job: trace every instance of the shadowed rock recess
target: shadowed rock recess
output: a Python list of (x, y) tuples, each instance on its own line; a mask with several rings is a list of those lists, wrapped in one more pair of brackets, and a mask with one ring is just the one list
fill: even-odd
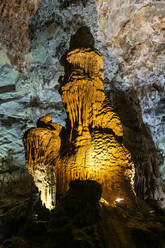
[(63, 59), (65, 70), (65, 76), (60, 78), (61, 86), (60, 90), (63, 103), (67, 113), (66, 128), (62, 128), (60, 125), (52, 123), (51, 116), (45, 116), (40, 118), (37, 124), (38, 128), (32, 128), (26, 132), (23, 139), (26, 155), (26, 159), (29, 171), (33, 176), (37, 186), (41, 192), (41, 198), (43, 202), (48, 208), (52, 208), (55, 203), (55, 199), (52, 195), (52, 187), (56, 188), (57, 192), (57, 199), (69, 189), (70, 182), (76, 179), (85, 180), (94, 180), (102, 184), (103, 193), (102, 194), (103, 199), (110, 203), (114, 202), (118, 198), (124, 198), (127, 203), (131, 203), (135, 196), (133, 188), (133, 182), (135, 169), (129, 152), (122, 143), (123, 131), (120, 119), (114, 111), (105, 95), (103, 83), (104, 76), (102, 72), (103, 66), (103, 60), (100, 52), (92, 47), (87, 49), (82, 43), (81, 48), (73, 48), (67, 52)]

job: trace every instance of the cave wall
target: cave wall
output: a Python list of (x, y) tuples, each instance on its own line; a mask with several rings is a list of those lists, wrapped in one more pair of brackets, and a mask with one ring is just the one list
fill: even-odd
[[(29, 0), (32, 9), (35, 2), (38, 10), (26, 19), (28, 23), (28, 30), (23, 31), (21, 25), (19, 27), (14, 21), (16, 19), (19, 23), (25, 15), (19, 15), (20, 10), (8, 14), (8, 26), (10, 26), (8, 37), (13, 37), (14, 30), (17, 30), (14, 40), (15, 47), (11, 48), (9, 46), (8, 40), (4, 32), (6, 22), (3, 21), (3, 14), (8, 6), (12, 7), (9, 1), (4, 1), (3, 9), (1, 9), (1, 18), (0, 26), (1, 34), (0, 67), (0, 87), (0, 99), (1, 103), (0, 107), (1, 127), (1, 150), (0, 152), (1, 162), (4, 166), (9, 163), (19, 165), (24, 165), (24, 156), (22, 142), (22, 137), (25, 130), (32, 126), (40, 116), (47, 114), (52, 114), (52, 117), (60, 124), (65, 125), (64, 121), (66, 117), (63, 107), (60, 94), (58, 93), (59, 87), (58, 78), (64, 74), (64, 69), (59, 60), (69, 48), (70, 39), (82, 25), (88, 26), (91, 30), (96, 42), (96, 47), (103, 53), (106, 76), (110, 79), (115, 78), (118, 73), (119, 67), (117, 59), (105, 46), (102, 42), (97, 39), (97, 23), (98, 15), (97, 8), (95, 1), (81, 2), (67, 1), (67, 3), (55, 0), (49, 1), (41, 1), (41, 3)], [(20, 32), (25, 34), (28, 45), (28, 50), (22, 49), (25, 43), (20, 44)], [(13, 60), (9, 54), (10, 51), (13, 55), (17, 54), (19, 49), (20, 58), (13, 64)], [(15, 19), (9, 17), (10, 14), (15, 16)], [(22, 5), (22, 11), (26, 11)], [(23, 63), (23, 67), (19, 65)]]
[[(126, 0), (104, 1), (97, 1), (99, 20), (99, 31), (98, 36), (106, 45), (118, 58), (123, 72), (123, 79), (121, 86), (126, 89), (134, 89), (136, 95), (140, 105), (143, 121), (149, 128), (156, 147), (159, 151), (159, 155), (164, 161), (165, 149), (164, 143), (165, 131), (165, 101), (164, 97), (165, 93), (165, 26), (165, 5), (164, 1), (146, 1), (142, 0), (140, 1), (132, 0), (134, 1)], [(164, 178), (164, 165), (160, 168), (162, 177)], [(107, 25), (111, 23), (113, 25)]]
[[(131, 146), (127, 139), (135, 139), (142, 151), (149, 152), (156, 160), (145, 158), (146, 167), (158, 180), (160, 171), (163, 179), (165, 165), (162, 167), (165, 152), (164, 148), (165, 104), (164, 94), (165, 90), (164, 71), (164, 20), (164, 2), (160, 1), (100, 0), (72, 1), (47, 0), (38, 1), (30, 0), (25, 2), (16, 0), (14, 7), (10, 1), (3, 1), (0, 10), (0, 43), (0, 97), (1, 137), (0, 162), (3, 167), (7, 164), (16, 165), (24, 165), (24, 155), (22, 141), (23, 132), (34, 125), (39, 117), (46, 114), (52, 115), (54, 121), (64, 126), (66, 117), (59, 92), (59, 77), (64, 74), (64, 68), (61, 62), (61, 58), (69, 48), (70, 40), (80, 27), (85, 26), (89, 28), (95, 41), (95, 47), (101, 52), (104, 62), (104, 84), (106, 92), (121, 117), (124, 126), (126, 145)], [(125, 116), (123, 113), (127, 106), (121, 111), (124, 102), (123, 98), (129, 100), (129, 105), (133, 107)], [(137, 124), (140, 131), (138, 132), (133, 122)], [(135, 113), (135, 118), (130, 117), (131, 113)], [(128, 126), (127, 119), (130, 121)], [(157, 197), (161, 198), (159, 193)]]

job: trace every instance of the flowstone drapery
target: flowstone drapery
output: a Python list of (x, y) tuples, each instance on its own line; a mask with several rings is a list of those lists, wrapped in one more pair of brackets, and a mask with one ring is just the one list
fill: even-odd
[(33, 175), (35, 183), (41, 192), (41, 198), (43, 202), (49, 209), (55, 205), (56, 197), (58, 198), (68, 190), (70, 182), (76, 179), (85, 180), (95, 180), (102, 185), (102, 196), (107, 202), (112, 203), (118, 198), (124, 198), (129, 205), (134, 197), (133, 183), (134, 173), (134, 166), (130, 154), (122, 142), (123, 131), (121, 123), (119, 118), (112, 108), (108, 100), (105, 96), (103, 82), (104, 77), (102, 72), (103, 66), (103, 60), (101, 55), (95, 48), (76, 48), (69, 51), (64, 58), (65, 76), (60, 79), (61, 85), (61, 97), (67, 113), (66, 128), (62, 128), (60, 125), (52, 123), (52, 118), (48, 116), (41, 117), (37, 123), (37, 128), (32, 128), (26, 132), (23, 139), (27, 164), (30, 173)]

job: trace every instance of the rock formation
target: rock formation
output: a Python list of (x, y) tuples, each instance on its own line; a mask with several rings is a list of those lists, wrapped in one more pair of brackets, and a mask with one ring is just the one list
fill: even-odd
[[(143, 0), (140, 1), (136, 0), (131, 1), (129, 0), (114, 0), (110, 1), (106, 0), (98, 0), (97, 3), (99, 19), (99, 38), (103, 41), (106, 46), (110, 48), (119, 60), (124, 76), (124, 80), (119, 87), (120, 90), (127, 92), (133, 90), (140, 105), (143, 122), (148, 126), (157, 150), (162, 157), (161, 165), (163, 165), (165, 150), (164, 140), (165, 132), (165, 124), (164, 120), (165, 108), (164, 100), (165, 90), (165, 14), (165, 2), (156, 0), (151, 1)], [(161, 172), (162, 178), (164, 178), (164, 166), (158, 167)]]
[[(164, 205), (163, 201), (164, 195), (162, 190), (160, 176), (164, 181), (165, 155), (165, 105), (164, 94), (165, 90), (164, 71), (164, 17), (165, 1), (152, 0), (124, 0), (48, 0), (35, 0), (19, 1), (2, 0), (0, 7), (0, 124), (0, 166), (6, 168), (6, 166), (25, 166), (24, 153), (21, 139), (25, 130), (34, 126), (38, 118), (45, 115), (52, 115), (56, 122), (64, 126), (66, 117), (60, 96), (58, 80), (59, 76), (64, 74), (64, 68), (60, 63), (60, 59), (68, 49), (70, 41), (81, 27), (86, 27), (81, 38), (87, 42), (85, 48), (91, 47), (92, 38), (95, 42), (95, 47), (101, 52), (104, 62), (103, 72), (105, 78), (103, 82), (105, 91), (122, 123), (124, 132), (124, 144), (131, 153), (133, 161), (136, 166), (135, 180), (137, 184), (135, 189), (141, 199), (154, 199)], [(93, 38), (87, 37), (89, 28)]]
[(61, 140), (59, 136), (62, 127), (60, 125), (52, 123), (52, 118), (49, 116), (44, 116), (39, 119), (37, 123), (37, 128), (32, 128), (24, 134), (24, 142), (26, 153), (26, 159), (28, 162), (28, 171), (32, 174), (35, 183), (41, 193), (41, 199), (47, 208), (51, 209), (55, 206), (56, 198), (55, 200), (56, 190), (56, 181), (54, 173), (52, 169), (52, 161), (57, 157), (61, 144)]
[(28, 35), (28, 23), (29, 21), (35, 13), (37, 11), (39, 3), (42, 0), (34, 0), (22, 1), (18, 0), (14, 1), (2, 0), (0, 4), (0, 38), (0, 42), (1, 42), (6, 45), (10, 49), (7, 54), (8, 58), (9, 58), (12, 65), (17, 67), (19, 71), (23, 71), (25, 69), (24, 66), (26, 66), (24, 62), (24, 56), (30, 49), (30, 45)]
[[(61, 126), (50, 122), (52, 121), (51, 116), (46, 116), (39, 119), (37, 128), (30, 129), (24, 136), (24, 142), (27, 162), (30, 173), (34, 176), (34, 180), (40, 190), (46, 192), (46, 184), (52, 184), (51, 179), (51, 168), (54, 168), (55, 176), (53, 180), (57, 182), (57, 198), (64, 194), (69, 188), (70, 182), (76, 179), (85, 180), (95, 180), (102, 185), (103, 192), (102, 196), (107, 202), (111, 203), (118, 198), (124, 198), (127, 203), (130, 203), (134, 197), (133, 183), (134, 173), (134, 165), (131, 159), (131, 155), (122, 143), (123, 132), (121, 123), (119, 118), (112, 108), (104, 92), (104, 87), (102, 81), (104, 77), (102, 72), (103, 66), (103, 62), (101, 54), (95, 48), (77, 48), (68, 52), (64, 58), (65, 68), (65, 76), (60, 79), (61, 83), (61, 94), (63, 103), (67, 113), (66, 128), (61, 132)], [(43, 202), (48, 200), (42, 197)], [(45, 181), (42, 180), (43, 176)]]

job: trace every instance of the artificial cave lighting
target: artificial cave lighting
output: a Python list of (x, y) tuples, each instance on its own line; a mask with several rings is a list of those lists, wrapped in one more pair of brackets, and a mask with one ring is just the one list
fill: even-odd
[(102, 196), (105, 201), (112, 204), (115, 200), (124, 198), (130, 204), (135, 195), (132, 184), (135, 172), (134, 165), (131, 159), (131, 155), (122, 142), (123, 132), (122, 126), (119, 117), (114, 111), (109, 101), (104, 92), (103, 78), (104, 78), (102, 71), (103, 67), (103, 60), (99, 51), (93, 48), (83, 48), (75, 49), (68, 52), (65, 57), (65, 76), (60, 79), (61, 87), (60, 91), (63, 103), (67, 113), (66, 128), (52, 122), (52, 118), (49, 116), (41, 117), (37, 123), (37, 128), (31, 128), (25, 134), (23, 140), (27, 165), (41, 194), (41, 199), (44, 205), (50, 209), (54, 207), (56, 200), (64, 194), (69, 188), (70, 182), (77, 179), (84, 180), (94, 180), (102, 185)]
[(118, 198), (114, 201), (118, 203), (119, 203), (125, 200), (122, 198)]
[(106, 200), (101, 197), (100, 202), (101, 203), (103, 203), (105, 205), (109, 205), (109, 204)]

